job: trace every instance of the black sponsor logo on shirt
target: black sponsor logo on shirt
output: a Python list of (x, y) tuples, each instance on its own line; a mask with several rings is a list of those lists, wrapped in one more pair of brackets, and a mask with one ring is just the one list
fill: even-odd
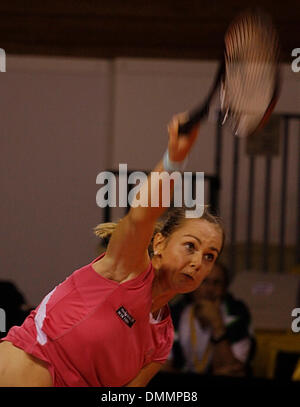
[(117, 314), (122, 320), (125, 323), (130, 327), (135, 323), (135, 319), (131, 316), (125, 308), (126, 307), (122, 306), (116, 311)]

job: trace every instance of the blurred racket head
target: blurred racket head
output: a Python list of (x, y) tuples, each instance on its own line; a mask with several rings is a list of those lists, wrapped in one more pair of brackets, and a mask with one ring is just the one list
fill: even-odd
[(258, 11), (248, 11), (237, 17), (230, 25), (225, 35), (224, 66), (224, 73), (220, 88), (221, 109), (223, 116), (223, 123), (228, 122), (237, 136), (248, 136), (259, 130), (267, 121), (275, 106), (279, 95), (280, 82), (279, 61), (279, 42), (277, 34), (270, 18), (266, 15)]

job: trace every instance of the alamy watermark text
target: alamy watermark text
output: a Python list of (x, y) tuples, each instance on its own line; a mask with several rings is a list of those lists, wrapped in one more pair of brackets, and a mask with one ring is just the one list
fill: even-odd
[(4, 50), (5, 49), (0, 48), (0, 72), (6, 72), (6, 54)]
[(5, 331), (6, 333), (6, 314), (4, 309), (0, 308), (0, 332), (4, 333)]
[[(119, 164), (119, 173), (118, 180), (115, 174), (109, 171), (105, 171), (98, 174), (96, 180), (96, 184), (105, 184), (97, 191), (96, 198), (96, 202), (99, 207), (127, 207), (128, 203), (132, 207), (157, 207), (161, 206), (166, 208), (171, 206), (170, 182), (174, 182), (174, 186), (173, 203), (174, 207), (182, 207), (184, 202), (185, 208), (194, 208), (185, 211), (186, 218), (197, 218), (202, 216), (204, 209), (204, 172), (196, 172), (195, 183), (195, 199), (193, 199), (193, 172), (187, 172), (181, 173), (177, 171), (170, 173), (165, 171), (161, 172), (151, 172), (150, 178), (144, 172), (138, 171), (132, 172), (128, 177), (127, 164)], [(118, 206), (117, 203), (117, 194), (118, 196)]]
[(291, 67), (292, 71), (296, 73), (300, 72), (300, 48), (295, 48), (294, 50), (293, 48), (291, 55), (293, 56), (291, 57), (296, 57), (293, 61), (291, 65)]

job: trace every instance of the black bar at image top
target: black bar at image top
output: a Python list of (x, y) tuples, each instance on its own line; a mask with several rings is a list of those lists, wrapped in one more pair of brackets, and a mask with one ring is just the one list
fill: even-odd
[(271, 171), (272, 161), (271, 157), (266, 157), (265, 166), (266, 164), (265, 181), (265, 186), (264, 209), (264, 222), (263, 241), (262, 264), (262, 268), (264, 272), (268, 272), (269, 249), (269, 230), (270, 208), (271, 185)]
[(289, 117), (284, 114), (284, 126), (283, 143), (282, 160), (281, 183), (281, 195), (280, 218), (280, 223), (279, 246), (279, 252), (278, 271), (283, 273), (285, 265), (285, 250), (284, 246), (285, 242), (285, 230), (286, 208), (286, 196), (287, 184), (286, 186), (287, 180), (287, 167), (288, 149), (289, 127)]
[(249, 169), (248, 192), (248, 206), (247, 215), (248, 213), (247, 220), (247, 242), (246, 247), (245, 266), (246, 270), (251, 270), (252, 266), (252, 241), (253, 219), (253, 212), (254, 190), (255, 168), (255, 158), (252, 154), (249, 159)]

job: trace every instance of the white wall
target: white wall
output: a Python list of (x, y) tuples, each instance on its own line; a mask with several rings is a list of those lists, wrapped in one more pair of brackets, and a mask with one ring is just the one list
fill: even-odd
[(110, 64), (105, 61), (86, 61), (9, 57), (7, 63), (7, 73), (0, 75), (1, 149), (0, 174), (1, 196), (0, 204), (1, 218), (1, 245), (0, 268), (1, 278), (14, 280), (24, 292), (30, 302), (36, 303), (51, 289), (75, 269), (87, 263), (95, 257), (95, 240), (91, 231), (92, 227), (102, 220), (102, 211), (95, 205), (96, 183), (96, 174), (108, 165), (110, 114)]
[[(161, 157), (167, 145), (166, 125), (174, 113), (184, 111), (193, 106), (206, 95), (217, 65), (213, 62), (174, 61), (123, 59), (115, 61), (85, 60), (7, 56), (7, 73), (0, 75), (1, 152), (0, 177), (2, 197), (0, 203), (1, 215), (1, 240), (0, 277), (15, 280), (31, 302), (36, 303), (55, 285), (75, 269), (89, 262), (95, 255), (96, 241), (91, 232), (91, 228), (102, 220), (103, 212), (96, 204), (96, 177), (99, 172), (111, 167), (118, 168), (118, 163), (127, 163), (130, 169), (150, 170)], [(212, 109), (209, 120), (201, 126), (201, 134), (191, 155), (187, 170), (200, 171), (210, 174), (214, 172), (215, 109)], [(296, 159), (300, 149), (296, 139), (300, 127), (293, 124), (290, 145), (291, 155), (288, 188), (289, 205), (287, 234), (289, 243), (293, 243), (295, 233), (296, 195)], [(282, 94), (276, 110), (280, 112), (300, 112), (300, 74), (292, 73), (289, 66), (285, 66)], [(231, 170), (230, 154), (233, 138), (226, 129), (223, 136), (225, 155), (222, 166), (221, 213), (228, 225)], [(247, 198), (244, 178), (247, 174), (247, 158), (242, 151), (240, 174), (239, 199), (241, 205), (238, 222), (238, 239), (242, 241), (245, 237), (245, 211)], [(278, 226), (279, 182), (275, 175), (280, 173), (280, 158), (274, 166), (272, 205), (272, 236), (277, 240)], [(262, 236), (262, 181), (255, 192), (255, 212), (256, 216), (255, 237), (258, 241)], [(259, 159), (257, 173), (264, 164)], [(115, 218), (121, 212), (114, 211)]]

